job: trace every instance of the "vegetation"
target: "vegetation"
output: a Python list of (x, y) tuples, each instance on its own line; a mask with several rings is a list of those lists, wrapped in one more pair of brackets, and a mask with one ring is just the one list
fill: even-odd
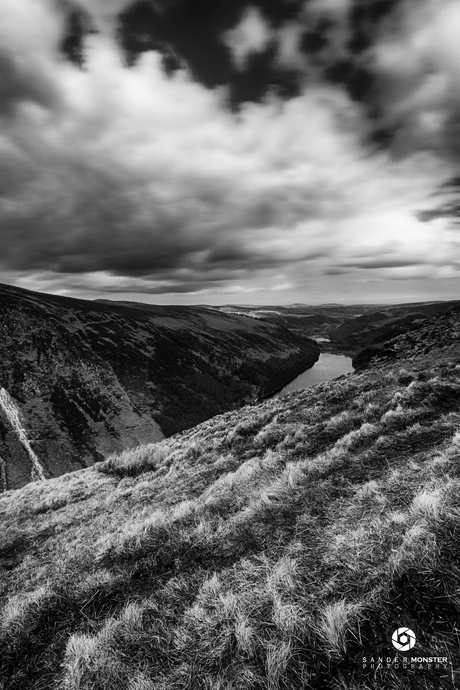
[(380, 359), (384, 358), (389, 359), (395, 359), (396, 355), (389, 345), (385, 344), (380, 345), (372, 345), (365, 348), (360, 351), (353, 357), (352, 362), (354, 369), (365, 369), (377, 355)]
[(242, 314), (283, 326), (298, 335), (305, 337), (322, 338), (321, 349), (330, 352), (347, 353), (351, 356), (370, 346), (380, 346), (387, 341), (399, 335), (416, 330), (429, 318), (459, 305), (458, 301), (443, 302), (439, 301), (389, 305), (378, 305), (360, 304), (352, 305), (330, 304), (311, 305), (299, 304), (284, 306), (245, 307), (241, 306), (236, 307), (226, 306), (218, 308), (225, 313)]
[[(374, 367), (309, 389), (219, 416), (163, 441), (114, 456), (89, 468), (3, 494), (0, 498), (2, 623), (0, 664), (3, 690), (180, 690), (191, 689), (248, 690), (311, 688), (345, 690), (458, 688), (460, 586), (460, 357), (451, 349), (431, 360), (424, 355)], [(403, 624), (415, 630), (418, 656), (448, 656), (448, 669), (363, 670), (362, 657), (395, 655), (389, 637)]]
[[(213, 309), (199, 306), (181, 307), (109, 302), (94, 302), (30, 292), (19, 288), (0, 285), (0, 387), (6, 390), (19, 410), (22, 422), (47, 476), (52, 477), (101, 461), (109, 453), (161, 439), (196, 425), (213, 416), (237, 408), (287, 381), (315, 363), (320, 352), (317, 344), (290, 332), (287, 328), (239, 315), (222, 313)], [(5, 471), (0, 473), (0, 490), (18, 488), (32, 479), (30, 462), (14, 435), (2, 432), (4, 420), (0, 419), (0, 455), (3, 459)]]
[(366, 348), (383, 347), (383, 344), (399, 335), (414, 331), (421, 327), (429, 317), (440, 314), (460, 304), (455, 301), (450, 302), (428, 302), (391, 305), (379, 305), (377, 311), (368, 309), (362, 314), (355, 318), (349, 318), (336, 329), (330, 330), (328, 334), (332, 342), (339, 346), (341, 351), (345, 351), (355, 354)]

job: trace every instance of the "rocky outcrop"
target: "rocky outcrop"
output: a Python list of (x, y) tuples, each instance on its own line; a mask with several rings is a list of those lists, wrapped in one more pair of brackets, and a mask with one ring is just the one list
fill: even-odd
[[(312, 366), (320, 353), (317, 347), (281, 327), (242, 316), (223, 314), (204, 307), (180, 307), (92, 302), (41, 294), (7, 286), (0, 286), (0, 387), (11, 409), (15, 408), (30, 449), (40, 463), (45, 477), (51, 477), (92, 464), (112, 452), (158, 440), (194, 425), (216, 414), (236, 408), (270, 386), (274, 376), (290, 378), (291, 370)], [(37, 477), (34, 462), (4, 407), (0, 407), (0, 483), (2, 489), (18, 487)]]

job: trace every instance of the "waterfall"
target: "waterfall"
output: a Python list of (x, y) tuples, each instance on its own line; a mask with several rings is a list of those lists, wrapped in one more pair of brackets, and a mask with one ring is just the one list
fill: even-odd
[(17, 406), (9, 394), (4, 388), (0, 388), (0, 406), (11, 425), (18, 436), (19, 440), (26, 450), (32, 463), (32, 469), (31, 476), (32, 480), (44, 480), (46, 479), (43, 467), (31, 447), (24, 428), (20, 419), (20, 412)]
[(7, 479), (6, 464), (2, 457), (0, 455), (0, 481), (1, 479), (0, 488), (0, 493), (7, 490)]

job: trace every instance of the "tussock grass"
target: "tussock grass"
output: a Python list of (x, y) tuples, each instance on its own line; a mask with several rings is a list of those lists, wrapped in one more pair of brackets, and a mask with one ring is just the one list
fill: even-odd
[(401, 624), (417, 625), (417, 654), (447, 656), (459, 667), (458, 621), (460, 610), (460, 424), (460, 370), (433, 365), (419, 371), (415, 361), (408, 368), (379, 369), (313, 387), (307, 391), (217, 417), (177, 437), (111, 457), (97, 466), (0, 496), (0, 518), (5, 528), (0, 536), (2, 626), (0, 630), (2, 690), (54, 688), (60, 690), (178, 690), (208, 688), (234, 690), (325, 688), (393, 690), (455, 688), (455, 676), (428, 671), (410, 676), (390, 671), (367, 675), (362, 670), (361, 656), (395, 654), (388, 637)]
[(340, 599), (330, 604), (326, 604), (321, 612), (320, 621), (318, 625), (319, 634), (324, 638), (328, 655), (332, 657), (335, 656), (339, 657), (346, 652), (346, 639), (350, 632), (355, 626), (356, 619), (359, 613), (359, 607), (355, 604), (348, 602), (344, 599)]
[(159, 444), (151, 444), (138, 447), (133, 450), (127, 450), (119, 454), (109, 456), (106, 461), (96, 464), (96, 469), (100, 472), (119, 477), (136, 477), (142, 473), (155, 471), (166, 459), (167, 453), (166, 448), (157, 446)]

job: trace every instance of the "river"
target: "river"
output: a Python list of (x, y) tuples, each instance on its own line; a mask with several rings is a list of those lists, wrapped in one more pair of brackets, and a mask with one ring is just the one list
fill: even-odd
[(305, 389), (317, 383), (329, 380), (354, 371), (351, 358), (346, 356), (326, 353), (322, 353), (314, 366), (304, 371), (272, 397), (278, 397), (282, 396), (293, 391)]

